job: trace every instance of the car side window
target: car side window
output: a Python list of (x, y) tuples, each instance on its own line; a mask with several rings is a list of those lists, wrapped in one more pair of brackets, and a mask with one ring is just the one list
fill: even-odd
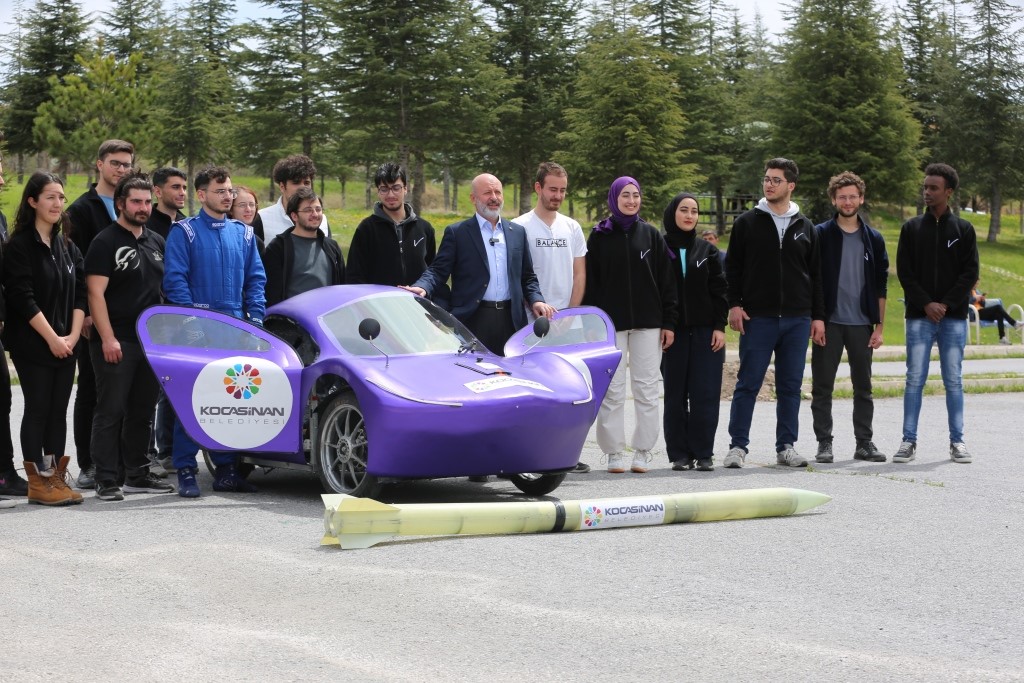
[(192, 315), (187, 310), (180, 313), (162, 313), (151, 316), (146, 323), (146, 329), (153, 344), (169, 346), (183, 346), (208, 349), (248, 351), (267, 351), (272, 347), (268, 340), (224, 321)]
[[(538, 347), (553, 347), (593, 342), (604, 342), (609, 341), (609, 335), (605, 322), (600, 316), (592, 314), (566, 316), (551, 322), (548, 334), (540, 340)], [(538, 342), (537, 338), (532, 332), (524, 338), (523, 345), (528, 348)], [(615, 339), (610, 339), (613, 344)]]

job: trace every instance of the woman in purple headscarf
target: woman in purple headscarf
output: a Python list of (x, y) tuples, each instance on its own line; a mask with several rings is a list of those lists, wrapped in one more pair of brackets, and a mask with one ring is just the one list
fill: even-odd
[[(659, 386), (662, 352), (672, 344), (677, 316), (677, 293), (666, 245), (657, 228), (640, 219), (641, 189), (636, 179), (624, 176), (613, 181), (608, 194), (608, 206), (612, 214), (595, 226), (588, 240), (585, 304), (600, 307), (609, 315), (616, 328), (616, 345), (624, 355), (598, 413), (596, 438), (607, 460), (609, 473), (646, 472), (659, 431)], [(630, 445), (634, 455), (630, 467), (625, 436), (624, 413), (626, 370), (628, 365), (635, 405), (636, 424)]]

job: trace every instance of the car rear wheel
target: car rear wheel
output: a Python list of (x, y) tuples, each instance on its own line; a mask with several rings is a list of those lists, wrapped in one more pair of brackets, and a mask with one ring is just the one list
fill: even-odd
[(566, 473), (548, 474), (523, 473), (511, 475), (510, 480), (522, 492), (532, 496), (541, 496), (550, 493), (559, 487), (562, 482), (566, 477)]
[(368, 447), (365, 423), (355, 395), (352, 391), (343, 391), (327, 405), (320, 420), (317, 446), (314, 456), (314, 465), (325, 489), (334, 493), (341, 493), (359, 497), (372, 497), (379, 489), (379, 482), (375, 476), (367, 472)]

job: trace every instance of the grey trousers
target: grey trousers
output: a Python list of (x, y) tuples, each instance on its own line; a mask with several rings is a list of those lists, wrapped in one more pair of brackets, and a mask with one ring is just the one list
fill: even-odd
[(868, 345), (873, 327), (869, 325), (847, 325), (826, 323), (826, 346), (813, 345), (811, 362), (813, 382), (811, 407), (814, 433), (818, 441), (832, 441), (833, 434), (832, 399), (836, 376), (844, 347), (847, 351), (854, 393), (853, 412), (854, 435), (858, 444), (872, 440), (873, 433), (872, 362), (873, 351)]

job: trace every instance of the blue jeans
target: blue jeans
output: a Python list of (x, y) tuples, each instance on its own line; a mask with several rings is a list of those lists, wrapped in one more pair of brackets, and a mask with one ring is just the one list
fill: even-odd
[(967, 323), (965, 319), (947, 317), (937, 324), (926, 318), (906, 319), (907, 374), (904, 398), (903, 441), (917, 443), (917, 431), (923, 391), (929, 368), (931, 348), (937, 340), (941, 372), (944, 387), (948, 421), (950, 443), (963, 442), (963, 410), (962, 363), (967, 334)]
[(749, 444), (749, 432), (755, 403), (773, 354), (775, 358), (775, 371), (777, 402), (776, 452), (788, 445), (794, 445), (798, 438), (801, 390), (811, 323), (810, 317), (757, 318), (747, 320), (744, 325), (745, 333), (740, 338), (740, 365), (731, 406), (729, 429), (731, 439), (730, 447), (741, 447), (746, 450)]

